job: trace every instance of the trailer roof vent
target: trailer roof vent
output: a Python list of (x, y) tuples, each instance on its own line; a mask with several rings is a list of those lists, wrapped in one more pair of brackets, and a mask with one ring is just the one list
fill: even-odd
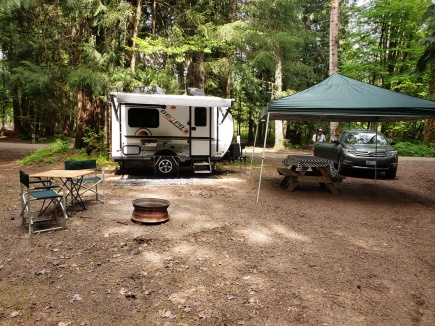
[(195, 96), (205, 96), (205, 94), (204, 90), (197, 88), (188, 88), (188, 95)]
[(154, 86), (134, 86), (133, 92), (135, 93), (139, 93), (156, 94), (165, 94), (164, 90), (162, 88)]

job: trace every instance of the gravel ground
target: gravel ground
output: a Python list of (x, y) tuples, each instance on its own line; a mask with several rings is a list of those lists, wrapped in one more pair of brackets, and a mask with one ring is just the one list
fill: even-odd
[[(87, 210), (71, 212), (67, 230), (30, 236), (20, 224), (19, 169), (18, 159), (35, 149), (35, 145), (0, 142), (1, 181), (0, 230), (0, 325), (305, 325), (435, 325), (435, 282), (434, 213), (435, 158), (400, 158), (397, 179), (391, 180), (380, 177), (350, 175), (338, 186), (340, 194), (333, 195), (320, 186), (304, 185), (293, 192), (287, 192), (279, 186), (281, 178), (275, 170), (288, 153), (267, 152), (259, 201), (256, 203), (259, 175), (259, 150), (254, 155), (256, 161), (249, 175), (236, 164), (218, 164), (219, 173), (211, 178), (194, 178), (192, 184), (172, 185), (114, 186), (121, 177), (107, 170), (107, 202), (103, 204), (86, 199)], [(145, 197), (162, 198), (170, 201), (168, 222), (155, 225), (143, 225), (131, 222), (132, 200)], [(50, 166), (23, 167), (28, 173), (62, 167), (62, 161)]]

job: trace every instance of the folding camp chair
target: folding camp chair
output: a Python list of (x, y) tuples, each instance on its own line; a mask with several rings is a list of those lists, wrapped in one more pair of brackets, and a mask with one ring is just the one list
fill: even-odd
[(104, 187), (105, 175), (102, 169), (97, 168), (96, 164), (96, 160), (79, 160), (75, 161), (73, 160), (69, 160), (64, 162), (65, 170), (77, 170), (90, 169), (94, 172), (85, 175), (78, 186), (80, 187), (79, 192), (80, 199), (84, 193), (90, 192), (95, 194), (95, 200), (105, 203), (105, 191)]
[[(28, 224), (30, 234), (56, 230), (66, 228), (66, 222), (67, 216), (65, 208), (66, 202), (65, 198), (67, 193), (65, 188), (62, 186), (53, 184), (47, 180), (34, 180), (30, 181), (29, 175), (20, 170), (20, 178), (21, 198), (22, 208), (21, 212), (22, 224), (24, 226)], [(32, 216), (31, 202), (42, 201), (41, 207), (37, 216)], [(58, 212), (60, 208), (62, 215), (58, 226), (53, 226), (53, 223), (48, 223), (58, 221)], [(42, 225), (35, 230), (34, 228), (35, 224)], [(54, 210), (48, 210), (52, 205)], [(48, 217), (51, 213), (52, 215), (49, 219)]]

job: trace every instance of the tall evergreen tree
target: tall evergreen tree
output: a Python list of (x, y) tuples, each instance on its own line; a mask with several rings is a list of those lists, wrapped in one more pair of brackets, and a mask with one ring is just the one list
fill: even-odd
[(413, 70), (417, 61), (423, 50), (420, 40), (423, 36), (421, 18), (431, 0), (372, 0), (363, 6), (359, 7), (359, 14), (355, 15), (356, 19), (352, 22), (347, 40), (343, 40), (345, 49), (342, 58), (341, 71), (350, 76), (393, 90), (402, 90), (408, 94), (415, 95), (419, 92), (415, 78), (410, 74)]
[[(300, 56), (297, 49), (301, 47), (304, 28), (300, 17), (301, 9), (299, 5), (296, 1), (283, 0), (279, 1), (256, 0), (248, 2), (246, 10), (248, 12), (250, 20), (250, 33), (248, 36), (248, 44), (254, 50), (247, 54), (257, 68), (263, 72), (261, 78), (273, 82), (274, 86), (274, 93), (272, 97), (281, 97), (284, 84), (283, 74), (288, 75), (286, 80), (290, 80), (290, 76), (292, 73), (291, 65), (299, 65)], [(283, 147), (284, 134), (282, 121), (276, 119), (275, 124), (275, 148), (279, 149)], [(293, 85), (285, 84), (286, 89)]]
[[(428, 34), (423, 40), (423, 42), (425, 49), (423, 53), (417, 62), (416, 67), (416, 71), (422, 75), (426, 70), (429, 70), (429, 91), (431, 99), (435, 101), (435, 4), (432, 3), (427, 10), (423, 18), (426, 23)], [(425, 124), (424, 135), (424, 142), (428, 144), (435, 141), (435, 119), (428, 119)]]

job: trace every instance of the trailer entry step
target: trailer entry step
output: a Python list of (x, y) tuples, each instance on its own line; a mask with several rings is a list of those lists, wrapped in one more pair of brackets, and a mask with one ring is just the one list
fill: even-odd
[(197, 158), (193, 158), (192, 161), (192, 168), (194, 173), (197, 174), (211, 174), (212, 172), (212, 167), (211, 162), (209, 157), (202, 157), (204, 158), (199, 157)]

